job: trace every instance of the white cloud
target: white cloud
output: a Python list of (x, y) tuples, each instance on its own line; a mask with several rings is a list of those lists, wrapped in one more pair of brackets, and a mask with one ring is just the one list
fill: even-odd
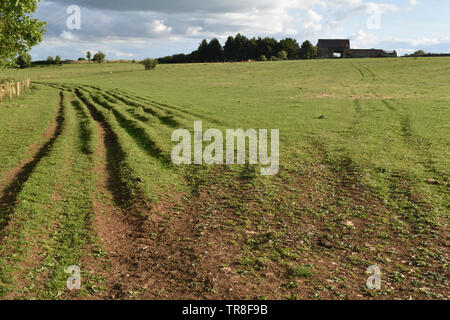
[[(119, 54), (133, 51), (127, 47), (135, 45), (147, 45), (143, 50), (160, 53), (163, 49), (153, 45), (149, 48), (148, 43), (156, 41), (160, 45), (165, 41), (163, 54), (172, 54), (178, 52), (189, 52), (197, 47), (199, 39), (217, 37), (222, 41), (229, 35), (233, 35), (239, 32), (248, 36), (272, 36), (279, 38), (289, 36), (296, 37), (299, 42), (308, 39), (314, 42), (318, 38), (341, 38), (350, 36), (353, 47), (364, 48), (378, 47), (387, 49), (400, 48), (406, 49), (421, 46), (442, 46), (442, 39), (438, 39), (437, 33), (420, 33), (421, 37), (404, 41), (387, 37), (386, 34), (393, 34), (397, 30), (368, 30), (366, 23), (372, 12), (384, 13), (395, 12), (402, 14), (401, 20), (407, 20), (407, 10), (421, 3), (416, 0), (405, 0), (400, 8), (401, 1), (375, 0), (230, 0), (193, 0), (189, 1), (169, 0), (138, 0), (116, 1), (106, 0), (82, 1), (82, 30), (67, 31), (65, 24), (67, 5), (73, 4), (75, 0), (41, 0), (38, 7), (37, 17), (47, 21), (47, 30), (42, 47), (51, 42), (59, 46), (65, 46), (69, 56), (75, 54), (72, 48), (87, 43), (108, 45), (112, 55), (117, 55), (111, 50), (116, 49)], [(383, 22), (389, 18), (382, 17)], [(450, 51), (443, 47), (443, 51)]]
[(167, 34), (171, 32), (172, 30), (172, 28), (165, 25), (163, 20), (156, 20), (154, 21), (148, 25), (150, 33), (163, 34)]
[(297, 35), (299, 33), (297, 29), (293, 28), (288, 28), (284, 30), (284, 34), (292, 36)]
[(351, 44), (352, 48), (359, 49), (370, 48), (374, 48), (377, 46), (378, 42), (378, 38), (371, 33), (366, 32), (363, 30), (359, 30), (358, 32), (348, 37), (351, 41)]
[(72, 32), (65, 30), (63, 30), (60, 36), (61, 39), (68, 40), (75, 40), (76, 38)]
[(203, 29), (202, 27), (198, 26), (192, 26), (187, 28), (186, 33), (191, 36), (196, 36), (200, 34)]
[(322, 29), (322, 25), (319, 23), (322, 21), (323, 17), (313, 10), (309, 9), (306, 14), (305, 19), (303, 25), (303, 27), (307, 30), (314, 31), (312, 32), (316, 33)]
[(387, 12), (395, 12), (400, 10), (400, 8), (395, 5), (391, 4), (379, 3), (370, 2), (365, 5), (366, 7), (366, 11), (369, 13), (376, 13), (381, 14)]

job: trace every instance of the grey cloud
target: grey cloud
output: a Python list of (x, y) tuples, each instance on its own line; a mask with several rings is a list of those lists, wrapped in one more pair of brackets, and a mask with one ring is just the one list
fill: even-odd
[(204, 12), (214, 13), (235, 12), (241, 12), (249, 9), (256, 8), (264, 10), (273, 6), (273, 2), (266, 0), (185, 0), (127, 0), (123, 1), (99, 0), (55, 0), (51, 2), (68, 5), (73, 4), (88, 8), (102, 9), (125, 12), (128, 11), (149, 11), (167, 13), (181, 13)]
[[(82, 8), (82, 29), (71, 31), (76, 38), (84, 40), (102, 39), (106, 37), (121, 38), (135, 38), (156, 39), (170, 36), (194, 38), (218, 36), (226, 34), (233, 34), (239, 32), (246, 32), (257, 35), (261, 32), (257, 26), (250, 30), (246, 25), (247, 15), (242, 15), (246, 10), (250, 13), (254, 8), (258, 7), (258, 13), (254, 13), (256, 16), (265, 12), (270, 9), (277, 8), (278, 4), (268, 0), (216, 1), (195, 0), (191, 1), (162, 1), (158, 0), (152, 1), (142, 1), (138, 0), (124, 1), (59, 0), (55, 1), (42, 0), (39, 7), (37, 16), (47, 22), (47, 32), (46, 37), (58, 38), (66, 28), (66, 20), (68, 16), (66, 12), (68, 5), (77, 4)], [(226, 19), (224, 14), (232, 13), (241, 15), (239, 19)], [(266, 25), (265, 21), (260, 21), (261, 26)], [(201, 30), (196, 33), (189, 32), (193, 30)], [(201, 10), (208, 10), (209, 12), (197, 12)]]

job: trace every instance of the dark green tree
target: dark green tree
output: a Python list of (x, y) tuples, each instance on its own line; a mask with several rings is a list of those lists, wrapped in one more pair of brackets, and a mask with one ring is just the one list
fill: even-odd
[(29, 53), (23, 53), (25, 54), (20, 54), (17, 59), (17, 63), (20, 68), (22, 69), (26, 68), (31, 67), (32, 63), (32, 60), (31, 55), (27, 54)]
[(299, 44), (298, 43), (295, 39), (290, 38), (286, 38), (286, 39), (281, 40), (279, 44), (279, 50), (282, 51), (286, 51), (288, 55), (288, 59), (296, 59), (297, 57), (298, 52), (300, 48)]
[(317, 47), (313, 46), (310, 41), (307, 40), (303, 42), (301, 47), (299, 51), (299, 57), (302, 59), (312, 59), (316, 58), (317, 54)]
[(224, 59), (227, 61), (234, 61), (235, 59), (235, 52), (236, 52), (235, 48), (234, 37), (230, 36), (229, 36), (225, 44), (224, 49)]
[(198, 50), (197, 49), (198, 55), (198, 62), (204, 62), (208, 61), (208, 43), (206, 39), (204, 39), (200, 44)]
[(243, 61), (248, 59), (248, 54), (246, 48), (249, 42), (248, 38), (244, 36), (239, 33), (235, 36), (234, 41), (234, 51), (235, 61)]
[(54, 64), (55, 62), (55, 61), (54, 57), (50, 56), (49, 56), (46, 61), (47, 61), (47, 64)]
[(247, 59), (256, 60), (260, 57), (257, 40), (255, 38), (251, 38), (246, 44), (246, 48), (245, 49), (246, 53), (246, 57)]
[(419, 50), (415, 52), (412, 54), (415, 56), (422, 56), (426, 55), (425, 51), (423, 50)]
[(106, 54), (101, 51), (100, 51), (94, 55), (93, 60), (95, 62), (99, 63), (103, 63), (106, 58)]
[(276, 56), (279, 50), (278, 49), (278, 42), (276, 39), (267, 37), (263, 39), (261, 38), (257, 38), (258, 50), (260, 55), (264, 55), (268, 57)]
[(0, 3), (0, 67), (4, 66), (7, 62), (12, 60), (19, 55), (25, 54), (27, 52), (34, 46), (40, 43), (43, 38), (45, 23), (33, 18), (32, 15), (36, 10), (38, 0), (2, 0)]
[(212, 62), (216, 62), (223, 61), (223, 49), (218, 39), (216, 38), (215, 38), (211, 40), (207, 46), (207, 61)]

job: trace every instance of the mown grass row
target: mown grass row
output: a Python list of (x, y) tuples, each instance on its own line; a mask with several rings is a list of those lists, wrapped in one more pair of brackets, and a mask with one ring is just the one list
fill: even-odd
[(152, 105), (142, 103), (135, 100), (135, 99), (120, 95), (110, 91), (103, 92), (104, 97), (111, 102), (116, 103), (120, 101), (124, 104), (130, 106), (137, 108), (142, 108), (143, 111), (151, 115), (156, 118), (160, 121), (162, 125), (166, 125), (171, 127), (176, 128), (180, 127), (180, 124), (178, 120), (174, 119), (174, 115), (171, 111), (162, 109)]
[(171, 186), (178, 186), (176, 174), (170, 167), (167, 162), (167, 154), (161, 156), (162, 153), (155, 144), (147, 132), (135, 121), (128, 116), (112, 107), (106, 100), (84, 89), (77, 88), (76, 93), (79, 98), (90, 110), (91, 114), (99, 120), (107, 125), (114, 137), (115, 142), (120, 151), (118, 162), (119, 179), (123, 185), (122, 190), (128, 202), (136, 201), (144, 196), (145, 200), (157, 201), (167, 190)]
[(176, 119), (180, 121), (181, 124), (185, 125), (187, 121), (191, 126), (193, 121), (202, 120), (208, 122), (217, 126), (223, 126), (225, 121), (224, 120), (220, 121), (204, 114), (197, 113), (192, 111), (188, 108), (184, 108), (163, 103), (155, 101), (149, 97), (141, 96), (136, 96), (132, 95), (126, 91), (121, 89), (114, 89), (105, 91), (109, 94), (113, 94), (117, 95), (121, 97), (126, 97), (128, 101), (132, 101), (130, 105), (139, 106), (147, 106), (149, 105), (171, 114), (177, 117)]
[[(95, 191), (95, 176), (93, 170), (94, 163), (92, 155), (96, 148), (97, 139), (94, 124), (84, 108), (78, 108), (76, 98), (71, 95), (70, 100), (64, 98), (63, 105), (72, 140), (70, 158), (65, 160), (71, 164), (71, 170), (64, 179), (65, 186), (60, 195), (62, 199), (58, 227), (52, 235), (50, 247), (54, 250), (54, 254), (47, 257), (43, 262), (42, 266), (52, 266), (46, 280), (44, 290), (41, 295), (45, 298), (63, 298), (68, 292), (66, 288), (66, 282), (69, 275), (65, 270), (70, 266), (75, 265), (80, 266), (82, 273), (86, 274), (82, 264), (83, 257), (88, 254), (84, 249), (87, 244), (92, 242), (91, 223), (93, 216), (93, 199)], [(87, 292), (83, 289), (78, 295), (83, 295)]]
[(35, 85), (28, 92), (21, 97), (8, 102), (3, 103), (0, 107), (0, 135), (2, 142), (0, 145), (0, 183), (4, 180), (5, 176), (9, 170), (21, 164), (21, 162), (32, 156), (38, 150), (34, 150), (33, 146), (38, 146), (43, 144), (47, 138), (43, 134), (47, 128), (51, 126), (58, 107), (56, 90), (45, 86)]
[(78, 121), (75, 110), (68, 102), (67, 98), (61, 96), (61, 127), (47, 153), (39, 162), (18, 196), (9, 228), (6, 230), (0, 262), (0, 294), (17, 298), (62, 298), (66, 292), (66, 268), (72, 265), (79, 265), (84, 253), (82, 249), (89, 237), (87, 221), (92, 212), (93, 180), (92, 169), (92, 159), (81, 150), (85, 140), (79, 138), (84, 126)]
[(122, 128), (129, 133), (129, 134), (136, 142), (141, 149), (149, 154), (149, 156), (153, 157), (159, 160), (163, 166), (170, 166), (171, 162), (170, 157), (170, 149), (165, 148), (164, 139), (156, 136), (154, 128), (142, 125), (140, 122), (133, 119), (117, 105), (111, 103), (101, 97), (102, 96), (94, 93), (93, 99), (96, 103), (112, 111)]
[[(134, 131), (136, 140), (146, 136), (147, 141), (156, 142), (157, 149), (155, 154), (164, 155), (161, 160), (167, 163), (171, 162), (170, 158), (171, 148), (174, 145), (171, 142), (171, 135), (174, 129), (165, 123), (159, 123), (154, 119), (157, 118), (141, 111), (147, 105), (154, 105), (148, 102), (144, 103), (131, 101), (136, 101), (139, 99), (126, 95), (130, 98), (117, 101), (115, 97), (122, 96), (122, 94), (105, 94), (101, 91), (93, 91), (97, 94), (95, 96), (98, 102), (114, 112), (117, 118), (125, 130), (130, 131)], [(181, 181), (189, 185), (194, 193), (198, 182), (205, 179), (215, 179), (214, 175), (215, 167), (206, 165), (197, 166), (191, 167), (170, 167), (182, 175)], [(228, 167), (228, 171), (233, 172), (236, 178), (248, 180), (255, 182), (261, 177), (255, 174), (260, 168), (260, 165), (237, 165)], [(178, 121), (181, 128), (185, 128), (193, 132), (193, 122), (196, 120), (204, 120), (204, 126), (208, 128), (211, 124), (208, 120), (191, 118), (190, 114), (184, 114), (180, 112), (181, 120)], [(172, 114), (172, 109), (168, 111)], [(106, 101), (101, 98), (104, 97)]]
[(88, 155), (92, 156), (95, 152), (97, 147), (97, 137), (98, 133), (93, 118), (92, 118), (88, 109), (82, 102), (75, 97), (74, 96), (71, 102), (74, 108), (76, 109), (79, 120), (79, 137), (81, 145), (80, 146), (81, 151)]

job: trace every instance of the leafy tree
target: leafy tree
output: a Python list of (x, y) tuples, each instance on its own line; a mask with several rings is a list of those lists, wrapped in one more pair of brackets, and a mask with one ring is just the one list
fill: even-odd
[(90, 64), (92, 58), (92, 54), (89, 50), (86, 55), (87, 60), (88, 58), (88, 60)]
[(158, 61), (154, 59), (148, 58), (144, 59), (142, 62), (143, 66), (144, 64), (145, 70), (150, 70), (155, 69), (158, 63)]
[(7, 62), (13, 60), (17, 55), (22, 55), (29, 51), (34, 46), (38, 44), (42, 41), (43, 37), (45, 22), (42, 22), (32, 17), (32, 15), (36, 10), (38, 0), (2, 0), (0, 3), (0, 66), (4, 66)]
[(206, 53), (207, 51), (207, 61), (212, 62), (224, 61), (223, 60), (223, 49), (218, 39), (214, 37), (207, 46)]
[(235, 36), (234, 41), (234, 52), (233, 52), (236, 61), (243, 61), (249, 59), (246, 49), (248, 45), (248, 38), (244, 36), (239, 33)]
[(200, 44), (198, 50), (197, 49), (198, 55), (198, 62), (204, 62), (208, 61), (208, 43), (206, 39), (204, 39)]
[(301, 47), (299, 51), (299, 57), (302, 59), (312, 59), (316, 57), (317, 55), (317, 47), (313, 46), (310, 41), (307, 40), (303, 42)]
[(310, 59), (316, 57), (317, 53), (317, 48), (313, 46), (309, 41), (305, 41), (301, 49), (296, 39), (288, 38), (278, 41), (274, 38), (252, 38), (250, 39), (239, 33), (235, 36), (228, 37), (223, 48), (217, 39), (212, 39), (209, 43), (205, 38), (200, 44), (197, 50), (189, 54), (179, 54), (158, 59), (159, 63), (185, 63), (229, 61), (263, 60), (262, 55), (267, 59), (274, 60), (296, 59), (302, 54), (304, 58)]
[(422, 56), (426, 55), (425, 51), (423, 50), (419, 50), (415, 52), (412, 54), (415, 56)]
[(247, 40), (245, 49), (246, 55), (245, 53), (246, 59), (248, 59), (256, 60), (260, 57), (259, 52), (257, 40), (254, 38)]
[(229, 36), (225, 44), (224, 49), (224, 59), (227, 61), (234, 61), (235, 59), (235, 52), (236, 52), (235, 48), (234, 37), (230, 36)]
[(295, 59), (297, 58), (297, 54), (300, 48), (299, 44), (298, 43), (295, 39), (290, 38), (286, 38), (286, 39), (281, 40), (279, 44), (279, 49), (282, 51), (286, 51), (289, 59)]
[(60, 56), (56, 56), (55, 58), (55, 62), (57, 65), (61, 65), (62, 64), (62, 60)]
[(20, 55), (19, 55), (17, 59), (17, 63), (21, 69), (27, 68), (32, 66), (32, 60), (31, 55), (27, 54), (29, 53), (25, 53)]
[(267, 37), (263, 39), (258, 37), (257, 41), (259, 54), (264, 55), (267, 57), (271, 57), (277, 55), (278, 51), (278, 47), (279, 45), (277, 39)]
[(49, 56), (46, 61), (47, 61), (47, 64), (54, 64), (55, 62), (55, 61), (54, 57), (50, 56)]
[(103, 63), (106, 58), (106, 54), (105, 54), (101, 51), (100, 51), (94, 55), (93, 60), (95, 62), (99, 63)]

